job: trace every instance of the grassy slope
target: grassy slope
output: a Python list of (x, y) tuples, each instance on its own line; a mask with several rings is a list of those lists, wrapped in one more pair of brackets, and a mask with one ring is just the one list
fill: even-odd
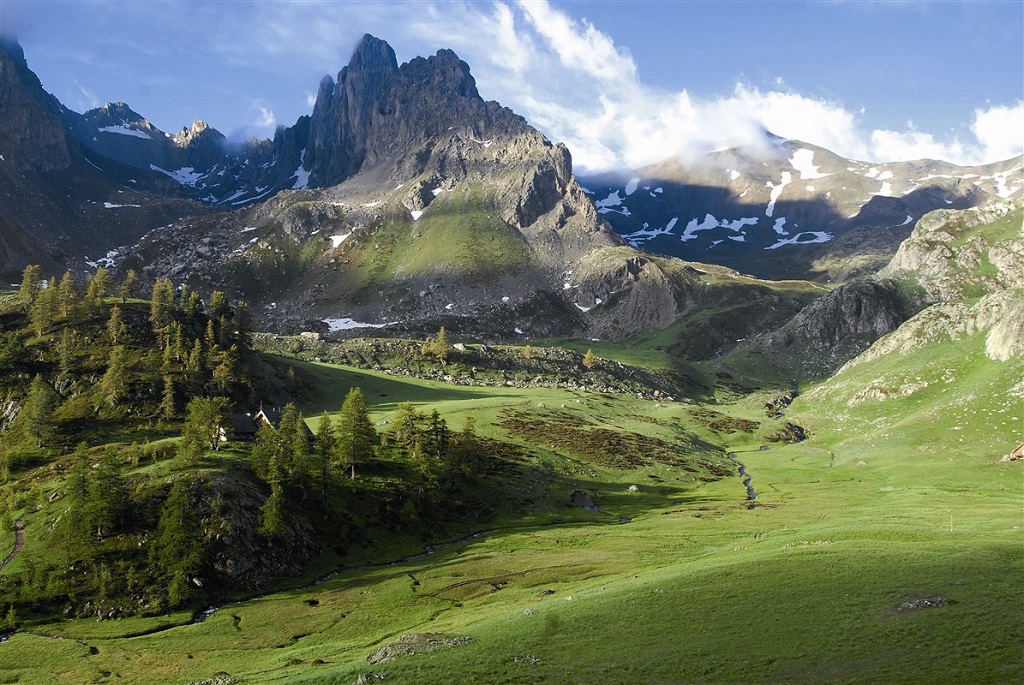
[[(820, 390), (804, 393), (787, 416), (815, 430), (809, 442), (758, 452), (759, 434), (713, 435), (691, 418), (683, 404), (657, 408), (650, 402), (552, 391), (457, 389), (424, 381), (402, 382), (361, 371), (323, 367), (324, 378), (339, 388), (314, 405), (333, 408), (350, 382), (362, 385), (379, 420), (402, 398), (438, 408), (454, 427), (463, 411), (477, 415), (482, 433), (498, 434), (498, 411), (509, 405), (540, 413), (537, 402), (623, 427), (649, 425), (636, 416), (656, 414), (736, 450), (755, 480), (759, 507), (747, 508), (740, 480), (729, 478), (696, 488), (662, 468), (663, 483), (538, 451), (554, 476), (598, 490), (601, 513), (560, 508), (559, 525), (534, 525), (540, 519), (458, 543), (435, 546), (435, 554), (394, 565), (349, 571), (321, 585), (225, 608), (204, 623), (128, 639), (118, 638), (155, 629), (154, 619), (61, 623), (39, 630), (80, 639), (64, 642), (20, 633), (0, 649), (0, 673), (17, 682), (91, 682), (109, 671), (118, 682), (182, 683), (226, 672), (243, 682), (348, 683), (367, 671), (386, 673), (394, 683), (945, 682), (1019, 682), (1024, 675), (1022, 636), (1020, 465), (997, 461), (1022, 434), (1021, 363), (996, 364), (983, 358), (980, 338), (852, 368)], [(373, 666), (365, 661), (374, 648), (405, 633), (429, 631), (469, 636), (473, 643)], [(930, 385), (907, 396), (845, 404), (879, 377), (897, 389), (919, 377)], [(757, 420), (764, 397), (752, 397), (719, 410)], [(947, 606), (901, 610), (905, 603), (939, 596)]]

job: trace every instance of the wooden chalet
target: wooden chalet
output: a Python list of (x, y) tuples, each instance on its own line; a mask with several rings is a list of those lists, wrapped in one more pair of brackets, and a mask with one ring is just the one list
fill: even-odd
[(231, 441), (250, 442), (254, 441), (259, 426), (252, 416), (242, 413), (231, 413), (226, 416), (224, 424), (221, 428), (219, 434), (219, 438), (221, 442)]

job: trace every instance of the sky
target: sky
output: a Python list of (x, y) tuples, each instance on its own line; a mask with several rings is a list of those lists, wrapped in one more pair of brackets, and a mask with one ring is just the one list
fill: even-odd
[(1024, 1), (741, 0), (444, 0), (176, 1), (0, 0), (0, 34), (18, 39), (43, 86), (69, 108), (81, 112), (108, 102), (123, 101), (163, 131), (174, 132), (201, 118), (232, 138), (271, 137), (275, 128), (310, 113), (320, 79), (326, 74), (336, 77), (364, 32), (389, 41), (401, 62), (449, 47), (469, 64), (482, 96), (511, 108), (553, 140), (568, 145), (578, 172), (641, 166), (675, 155), (694, 160), (713, 150), (758, 141), (763, 130), (821, 146), (853, 159), (876, 162), (930, 158), (965, 164), (996, 162), (1024, 153)]

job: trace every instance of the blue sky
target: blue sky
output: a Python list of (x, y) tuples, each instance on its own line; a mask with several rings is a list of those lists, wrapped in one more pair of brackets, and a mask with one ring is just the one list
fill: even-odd
[(323, 74), (337, 75), (362, 33), (370, 32), (392, 43), (401, 62), (450, 47), (470, 64), (481, 94), (519, 112), (551, 138), (569, 145), (578, 168), (637, 167), (676, 154), (694, 158), (714, 149), (754, 140), (761, 127), (865, 161), (888, 161), (929, 157), (961, 163), (992, 162), (1024, 153), (1024, 2), (929, 2), (831, 1), (827, 2), (503, 0), (493, 2), (401, 1), (217, 2), (0, 0), (0, 31), (17, 36), (43, 86), (77, 112), (111, 101), (124, 101), (164, 131), (175, 131), (201, 118), (231, 137), (266, 136), (311, 110), (311, 99)]

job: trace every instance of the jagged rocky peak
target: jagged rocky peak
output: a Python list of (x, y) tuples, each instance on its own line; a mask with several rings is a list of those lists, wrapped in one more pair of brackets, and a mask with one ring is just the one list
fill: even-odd
[(67, 168), (72, 163), (67, 138), (61, 119), (62, 108), (58, 101), (43, 89), (40, 81), (29, 68), (22, 49), (16, 40), (0, 37), (0, 102), (2, 106), (0, 117), (0, 138), (3, 148), (0, 153), (11, 160), (20, 171), (53, 171)]
[[(490, 144), (494, 137), (509, 138), (529, 130), (524, 121), (496, 103), (487, 103), (480, 97), (468, 65), (449, 50), (442, 50), (430, 58), (417, 58), (399, 67), (393, 49), (384, 41), (366, 34), (355, 48), (350, 63), (339, 72), (336, 81), (327, 76), (322, 80), (310, 122), (310, 133), (304, 165), (311, 173), (311, 186), (330, 186), (386, 161), (397, 162), (396, 158), (415, 150), (424, 162), (441, 138), (450, 139), (456, 134), (466, 138), (475, 137), (480, 145)], [(422, 165), (396, 164), (398, 181), (408, 181), (423, 172)]]

